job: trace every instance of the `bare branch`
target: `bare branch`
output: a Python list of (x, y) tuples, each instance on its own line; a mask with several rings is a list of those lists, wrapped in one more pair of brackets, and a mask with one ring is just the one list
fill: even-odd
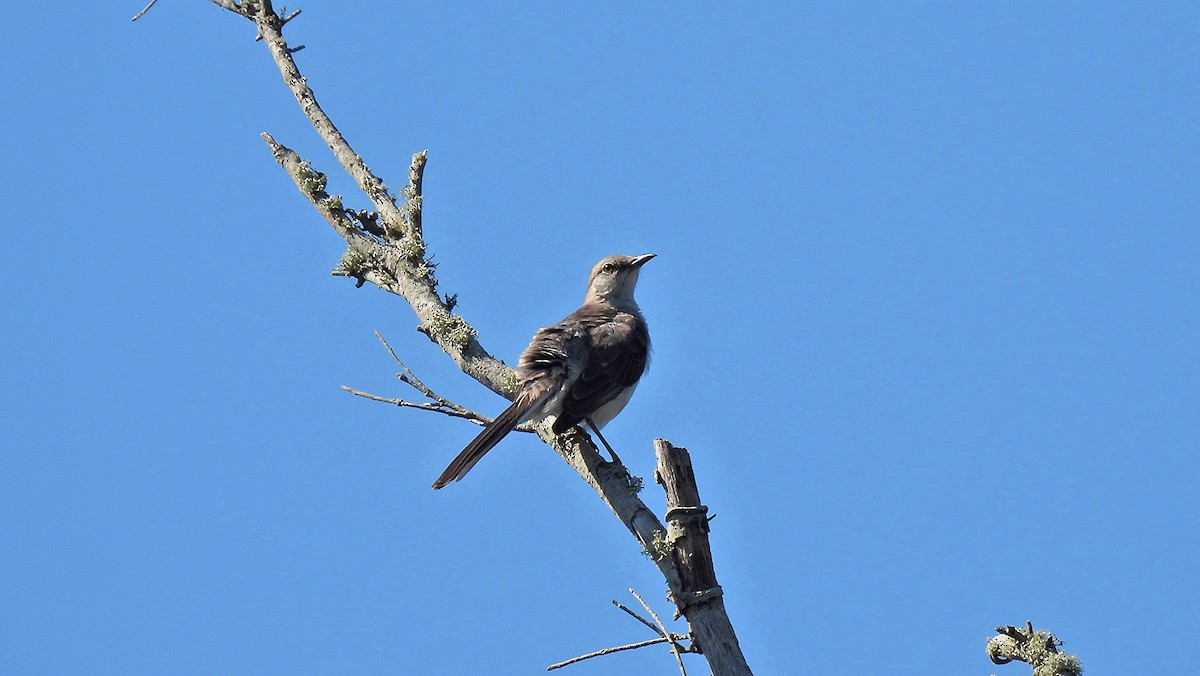
[(144, 15), (153, 7), (157, 0), (151, 0), (141, 11), (139, 11), (136, 15), (132, 17), (131, 21), (136, 21)]
[[(341, 389), (355, 395), (375, 401), (392, 404), (397, 406), (414, 408), (443, 414), (449, 416), (468, 420), (482, 427), (492, 421), (488, 418), (468, 409), (446, 407), (438, 404), (422, 402), (413, 402), (396, 398), (387, 398), (362, 391), (343, 385)], [(527, 429), (522, 431), (532, 432)]]
[(663, 632), (657, 626), (634, 612), (627, 607), (616, 600), (612, 600), (613, 604), (620, 609), (639, 621), (660, 636), (664, 636)]
[(704, 653), (714, 674), (743, 676), (751, 673), (723, 604), (722, 591), (716, 579), (708, 536), (707, 508), (702, 505), (691, 464), (690, 455), (685, 448), (673, 446), (663, 439), (655, 439), (657, 462), (655, 477), (666, 493), (668, 529), (665, 547), (668, 551), (663, 557), (672, 561), (679, 576), (679, 584), (671, 586), (671, 595), (680, 613), (687, 618), (694, 646)]
[(676, 659), (682, 676), (687, 676), (686, 671), (680, 653), (680, 646), (672, 637), (672, 635), (655, 612), (634, 589), (630, 588), (629, 591), (641, 604), (646, 611), (651, 615), (657, 625), (659, 635), (668, 639), (669, 641), (672, 653)]
[(423, 260), (415, 264), (404, 242), (388, 242), (360, 227), (358, 221), (348, 215), (340, 196), (331, 196), (325, 190), (327, 177), (292, 150), (276, 141), (270, 134), (264, 133), (263, 137), (278, 163), (291, 177), (299, 190), (322, 216), (347, 243), (349, 249), (340, 263), (345, 275), (370, 282), (382, 289), (404, 297), (422, 322), (421, 329), (453, 359), (462, 371), (502, 396), (511, 397), (516, 385), (512, 370), (488, 354), (478, 342), (475, 330), (460, 316), (452, 313), (437, 292), (430, 268)]
[[(549, 666), (547, 670), (554, 670), (581, 661), (621, 651), (656, 645), (662, 643), (670, 643), (683, 676), (687, 676), (680, 656), (680, 652), (699, 652), (693, 648), (680, 645), (679, 642), (691, 638), (684, 635), (667, 632), (660, 620), (657, 626), (634, 612), (616, 600), (611, 600), (614, 605), (652, 630), (658, 637), (654, 639), (616, 647), (607, 648), (580, 656)], [(631, 593), (635, 596), (658, 622), (658, 617), (649, 608), (645, 602), (637, 593), (630, 589)]]
[[(402, 208), (382, 180), (370, 170), (319, 105), (281, 32), (287, 20), (275, 13), (269, 0), (211, 0), (214, 4), (252, 20), (306, 117), (342, 166), (375, 207), (373, 214), (345, 209), (341, 197), (327, 194), (325, 176), (299, 155), (264, 132), (263, 137), (278, 162), (317, 211), (348, 244), (336, 274), (355, 278), (358, 285), (368, 282), (406, 299), (420, 322), (419, 329), (444, 350), (465, 374), (505, 397), (512, 398), (517, 385), (512, 369), (492, 357), (479, 343), (475, 329), (454, 311), (454, 295), (439, 296), (431, 262), (427, 260), (421, 215), (423, 172), (427, 157), (424, 151), (413, 156)], [(698, 497), (671, 505), (671, 533), (637, 495), (643, 482), (618, 463), (607, 463), (586, 433), (578, 429), (556, 436), (545, 421), (533, 427), (539, 437), (575, 469), (638, 540), (665, 578), (672, 599), (688, 620), (694, 648), (703, 649), (715, 674), (749, 674), (724, 608), (708, 557), (710, 586), (698, 585), (694, 567), (680, 557), (692, 548), (693, 531), (679, 524), (683, 521), (699, 522), (680, 511), (699, 506)], [(479, 422), (482, 416), (445, 402), (409, 373), (402, 380), (418, 389), (434, 403), (386, 399), (349, 389), (358, 395), (402, 406), (432, 410)], [(661, 640), (677, 643), (668, 632)], [(708, 553), (706, 533), (702, 551)], [(687, 473), (694, 489), (689, 463)]]
[(398, 374), (398, 378), (440, 405), (461, 410), (466, 409), (438, 395), (425, 385), (407, 365), (399, 358), (383, 336), (376, 330), (375, 335), (393, 359), (405, 373)]
[(626, 650), (634, 649), (667, 642), (668, 639), (661, 637), (618, 647), (612, 647), (590, 653), (548, 666), (547, 671), (553, 670), (567, 666), (585, 660)]
[[(286, 21), (274, 12), (269, 0), (260, 0), (254, 7), (252, 16), (278, 67), (285, 83), (292, 92), (305, 115), (349, 175), (354, 179), (360, 190), (369, 197), (382, 217), (386, 231), (407, 235), (409, 230), (395, 201), (382, 179), (372, 172), (363, 160), (354, 150), (317, 101), (314, 93), (292, 57), (293, 52), (282, 35), (282, 28)], [(423, 254), (424, 243), (420, 241), (419, 234), (413, 244), (418, 244)]]

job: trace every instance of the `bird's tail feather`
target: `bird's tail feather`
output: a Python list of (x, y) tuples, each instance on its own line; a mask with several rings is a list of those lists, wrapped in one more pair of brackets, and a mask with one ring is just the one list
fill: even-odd
[(452, 482), (460, 480), (496, 445), (510, 432), (525, 419), (526, 415), (539, 404), (541, 400), (532, 400), (528, 397), (518, 397), (516, 401), (504, 411), (464, 448), (432, 485), (433, 490), (440, 489)]

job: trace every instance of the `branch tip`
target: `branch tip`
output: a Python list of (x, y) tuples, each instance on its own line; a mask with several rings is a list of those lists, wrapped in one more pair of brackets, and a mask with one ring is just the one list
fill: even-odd
[(157, 0), (151, 0), (141, 11), (139, 11), (136, 15), (132, 17), (131, 22), (135, 22), (136, 21), (143, 16), (156, 4)]

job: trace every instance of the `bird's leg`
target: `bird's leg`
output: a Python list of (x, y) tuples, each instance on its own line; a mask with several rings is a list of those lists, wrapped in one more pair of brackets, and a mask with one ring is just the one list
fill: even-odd
[(611, 456), (614, 463), (615, 463), (624, 465), (613, 449), (600, 432), (599, 427), (589, 418), (585, 419), (589, 427), (600, 440), (605, 448)]

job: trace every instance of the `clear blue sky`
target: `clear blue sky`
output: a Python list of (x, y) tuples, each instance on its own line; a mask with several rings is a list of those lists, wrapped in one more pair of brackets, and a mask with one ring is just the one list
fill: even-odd
[[(587, 268), (603, 254), (657, 252), (638, 289), (657, 347), (649, 376), (607, 435), (659, 506), (650, 442), (657, 435), (691, 449), (712, 522), (717, 572), (743, 646), (758, 674), (1028, 674), (987, 663), (982, 647), (995, 624), (1032, 620), (1057, 632), (1093, 676), (1191, 672), (1200, 602), (1200, 275), (1200, 8), (1194, 3), (881, 3), (816, 7), (646, 6), (497, 8), (488, 3), (305, 3), (289, 34), (310, 84), (364, 158), (398, 190), (412, 152), (428, 148), (425, 227), (441, 281), (493, 353), (512, 362), (537, 327), (556, 321), (579, 304)], [(0, 510), (0, 671), (7, 673), (255, 673), (530, 674), (575, 655), (649, 635), (608, 603), (634, 587), (668, 614), (661, 578), (619, 524), (551, 452), (526, 436), (507, 440), (463, 482), (435, 494), (429, 483), (476, 431), (463, 421), (371, 403), (340, 391), (343, 383), (388, 396), (410, 396), (371, 332), (378, 330), (437, 391), (488, 414), (505, 403), (453, 369), (398, 298), (328, 275), (344, 248), (273, 162), (258, 133), (267, 130), (326, 170), (350, 207), (365, 206), (304, 120), (249, 23), (199, 0), (166, 0), (131, 26), (137, 3), (11, 3), (0, 31), (4, 224)], [(670, 656), (645, 650), (577, 665), (572, 674), (672, 673)]]

